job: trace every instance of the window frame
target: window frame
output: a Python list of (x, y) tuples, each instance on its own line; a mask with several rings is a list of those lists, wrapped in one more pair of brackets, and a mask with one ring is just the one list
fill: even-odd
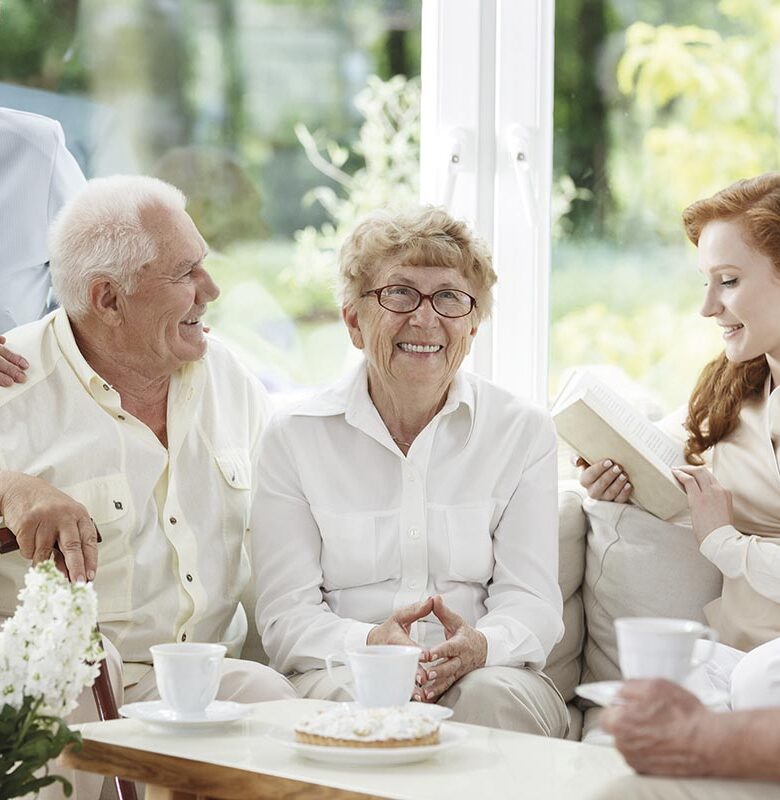
[(491, 247), (499, 280), (494, 292), (493, 319), (483, 322), (466, 367), (531, 401), (546, 405), (548, 376), (553, 106), (554, 2), (542, 0), (423, 0), (421, 77), (422, 83), (420, 185), (420, 202), (446, 206), (453, 215), (466, 219)]

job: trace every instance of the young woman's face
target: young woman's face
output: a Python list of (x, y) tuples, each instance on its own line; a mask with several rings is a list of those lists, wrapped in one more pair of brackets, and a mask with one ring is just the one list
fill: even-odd
[(746, 232), (738, 220), (718, 220), (708, 223), (702, 230), (698, 245), (699, 268), (706, 280), (706, 293), (700, 312), (704, 317), (712, 317), (723, 330), (726, 357), (732, 362), (742, 362), (766, 354), (771, 362), (780, 363), (780, 274), (770, 258), (746, 242)]

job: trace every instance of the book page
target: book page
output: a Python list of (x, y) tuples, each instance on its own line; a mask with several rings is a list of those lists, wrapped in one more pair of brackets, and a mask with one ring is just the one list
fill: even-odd
[(598, 403), (594, 405), (604, 418), (631, 440), (641, 442), (652, 454), (669, 467), (685, 464), (682, 447), (631, 407), (620, 397), (600, 382), (593, 382), (586, 390)]

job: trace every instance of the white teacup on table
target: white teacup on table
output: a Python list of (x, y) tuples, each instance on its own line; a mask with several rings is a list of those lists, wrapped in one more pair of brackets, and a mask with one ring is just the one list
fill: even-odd
[[(416, 647), (400, 645), (366, 645), (349, 650), (346, 654), (332, 654), (326, 657), (326, 666), (331, 680), (346, 691), (356, 702), (365, 707), (403, 706), (409, 702), (415, 685), (415, 677), (421, 649)], [(338, 679), (333, 670), (336, 663), (343, 663), (347, 665), (352, 675), (352, 685)]]
[(199, 643), (169, 643), (150, 646), (154, 665), (155, 676), (159, 694), (166, 705), (183, 718), (202, 715), (215, 698), (219, 687), (223, 660), (226, 652), (225, 646), (217, 644)]

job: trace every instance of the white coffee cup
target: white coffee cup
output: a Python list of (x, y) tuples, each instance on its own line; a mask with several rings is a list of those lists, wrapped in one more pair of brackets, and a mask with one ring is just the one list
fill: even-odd
[[(675, 682), (682, 682), (692, 670), (712, 657), (718, 637), (714, 630), (696, 621), (691, 620), (656, 617), (628, 617), (615, 620), (620, 668), (624, 679), (639, 679), (662, 678)], [(701, 659), (693, 660), (695, 643), (702, 638), (709, 639), (709, 645)]]
[(218, 644), (196, 643), (168, 643), (151, 646), (156, 681), (159, 693), (164, 703), (181, 716), (196, 716), (202, 714), (210, 703), (215, 699), (220, 681), (222, 664), (226, 651), (226, 647)]
[[(421, 648), (401, 645), (366, 645), (349, 650), (346, 654), (331, 654), (326, 657), (326, 666), (331, 679), (363, 707), (384, 707), (405, 705), (411, 699)], [(333, 668), (336, 663), (346, 663), (351, 672), (354, 688), (334, 675)]]

